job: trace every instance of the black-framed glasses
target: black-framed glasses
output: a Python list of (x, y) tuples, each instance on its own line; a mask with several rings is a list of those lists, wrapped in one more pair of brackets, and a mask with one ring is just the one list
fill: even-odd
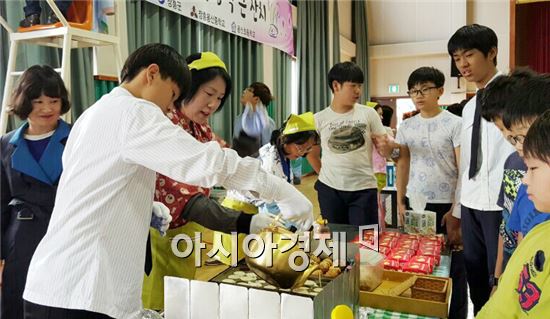
[(435, 87), (429, 87), (423, 88), (419, 90), (411, 90), (407, 91), (408, 96), (412, 97), (419, 96), (419, 95), (423, 97), (428, 94), (430, 90), (438, 88), (434, 86)]
[(519, 143), (519, 144), (523, 145), (526, 136), (525, 135), (521, 135), (511, 136), (511, 135), (507, 137), (507, 139), (511, 144), (515, 146), (515, 145)]
[(301, 144), (295, 144), (296, 148), (296, 149), (300, 155), (303, 155), (309, 153), (312, 149), (314, 145), (310, 145), (306, 146), (305, 144), (299, 145)]

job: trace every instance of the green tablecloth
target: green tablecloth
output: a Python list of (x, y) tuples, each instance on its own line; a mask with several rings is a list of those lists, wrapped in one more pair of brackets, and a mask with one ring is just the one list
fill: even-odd
[[(387, 310), (370, 308), (371, 307), (360, 307), (359, 312), (359, 319), (431, 319), (431, 317), (422, 316), (420, 315), (410, 314), (395, 312)], [(440, 265), (434, 269), (432, 275), (440, 277), (449, 277), (450, 273), (450, 268), (451, 260), (450, 256), (441, 256)]]

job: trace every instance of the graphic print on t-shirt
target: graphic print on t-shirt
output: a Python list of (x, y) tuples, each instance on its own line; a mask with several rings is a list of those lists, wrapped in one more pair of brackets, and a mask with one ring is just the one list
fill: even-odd
[(342, 154), (350, 152), (358, 149), (365, 145), (365, 139), (363, 134), (366, 130), (367, 126), (365, 123), (357, 123), (353, 125), (344, 125), (337, 128), (333, 129), (333, 124), (330, 125), (331, 133), (330, 137), (328, 141), (328, 145), (331, 151), (338, 154)]

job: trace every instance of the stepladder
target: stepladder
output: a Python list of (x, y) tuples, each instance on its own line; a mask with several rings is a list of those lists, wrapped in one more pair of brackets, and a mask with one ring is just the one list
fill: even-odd
[[(9, 32), (9, 51), (0, 117), (0, 134), (5, 134), (8, 126), (10, 97), (17, 79), (24, 72), (16, 69), (18, 51), (23, 43), (56, 48), (61, 49), (61, 66), (55, 68), (63, 80), (68, 91), (71, 92), (71, 50), (79, 48), (94, 48), (94, 56), (98, 47), (111, 47), (118, 75), (122, 67), (122, 60), (118, 33), (120, 29), (119, 19), (115, 18), (115, 34), (106, 34), (92, 30), (93, 10), (94, 0), (75, 0), (69, 9), (66, 18), (60, 11), (53, 0), (46, 0), (48, 4), (60, 21), (54, 24), (32, 26), (28, 28), (20, 28), (16, 31), (11, 29), (4, 17), (0, 17), (0, 24)], [(70, 111), (62, 116), (66, 122), (71, 123), (73, 119)], [(116, 13), (116, 0), (114, 4)]]

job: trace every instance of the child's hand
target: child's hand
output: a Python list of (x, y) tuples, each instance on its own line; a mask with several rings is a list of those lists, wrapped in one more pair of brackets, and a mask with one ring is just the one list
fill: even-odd
[(373, 143), (378, 151), (381, 155), (386, 156), (391, 153), (392, 148), (391, 148), (389, 140), (386, 134), (380, 135), (376, 134), (372, 134), (371, 136)]

